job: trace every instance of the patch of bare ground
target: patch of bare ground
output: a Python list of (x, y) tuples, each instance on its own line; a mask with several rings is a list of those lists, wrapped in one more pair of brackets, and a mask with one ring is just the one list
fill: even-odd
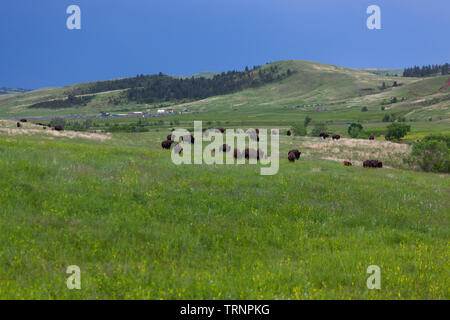
[(103, 141), (110, 140), (112, 136), (108, 133), (106, 134), (92, 133), (87, 132), (65, 131), (59, 131), (53, 130), (49, 128), (45, 130), (40, 126), (28, 123), (22, 123), (22, 128), (14, 128), (17, 122), (2, 120), (0, 120), (0, 132), (3, 132), (10, 136), (27, 135), (34, 135), (39, 134), (44, 135), (50, 137), (62, 137), (72, 139), (78, 138), (92, 140)]
[(411, 152), (411, 146), (406, 144), (402, 144), (379, 140), (351, 139), (343, 138), (337, 141), (329, 140), (325, 140), (318, 138), (311, 138), (306, 141), (298, 141), (305, 153), (313, 158), (342, 162), (345, 160), (350, 161), (355, 165), (362, 165), (363, 161), (371, 159), (381, 160), (385, 165), (383, 167), (401, 168), (405, 167), (403, 160)]

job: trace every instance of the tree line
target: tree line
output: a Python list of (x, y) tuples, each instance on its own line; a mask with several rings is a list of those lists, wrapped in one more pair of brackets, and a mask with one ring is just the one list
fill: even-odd
[(438, 74), (446, 75), (449, 74), (449, 65), (450, 64), (446, 63), (442, 65), (431, 65), (421, 66), (423, 67), (416, 66), (408, 68), (405, 68), (403, 72), (403, 77), (426, 77)]
[(138, 75), (134, 78), (130, 78), (96, 82), (79, 86), (71, 90), (70, 94), (75, 95), (91, 94), (108, 91), (126, 89), (114, 103), (122, 103), (132, 101), (138, 103), (152, 103), (184, 99), (193, 100), (206, 98), (211, 96), (227, 94), (249, 88), (257, 87), (263, 84), (281, 80), (293, 74), (290, 69), (282, 73), (279, 66), (272, 66), (265, 68), (256, 65), (251, 71), (247, 66), (244, 71), (230, 71), (215, 75), (211, 80), (203, 77), (197, 78), (175, 78), (161, 73), (153, 75)]

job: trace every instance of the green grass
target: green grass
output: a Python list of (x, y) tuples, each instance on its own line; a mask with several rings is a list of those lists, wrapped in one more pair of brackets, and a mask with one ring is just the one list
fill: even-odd
[[(374, 170), (344, 166), (340, 163), (319, 160), (306, 156), (293, 165), (283, 158), (276, 176), (260, 176), (258, 166), (176, 166), (171, 163), (169, 152), (160, 150), (159, 142), (165, 137), (164, 131), (140, 134), (116, 134), (111, 141), (103, 142), (37, 136), (19, 137), (0, 135), (0, 298), (25, 299), (114, 299), (448, 299), (449, 251), (449, 201), (450, 181), (448, 176), (391, 169)], [(69, 291), (66, 287), (66, 268), (70, 265), (81, 266), (82, 290)], [(370, 291), (366, 287), (368, 265), (380, 265), (382, 274), (381, 290)], [(282, 136), (282, 155), (296, 142)]]

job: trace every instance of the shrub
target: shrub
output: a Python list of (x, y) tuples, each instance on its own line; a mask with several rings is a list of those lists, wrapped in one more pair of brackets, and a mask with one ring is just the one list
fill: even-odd
[(349, 133), (350, 137), (355, 138), (359, 136), (362, 132), (363, 130), (363, 126), (361, 124), (357, 123), (353, 123), (349, 126), (348, 131), (348, 135)]
[[(409, 158), (404, 160), (411, 165), (418, 165), (423, 171), (430, 172), (438, 172), (449, 173), (450, 169), (450, 153), (449, 146), (446, 141), (438, 139), (433, 139), (433, 136), (429, 136), (424, 139), (414, 144), (411, 154)], [(446, 138), (448, 142), (450, 135)]]
[(368, 110), (368, 108), (364, 106), (365, 107), (362, 107), (361, 111), (363, 112), (367, 112)]
[(321, 122), (319, 122), (314, 124), (314, 128), (312, 130), (312, 136), (318, 136), (321, 134), (319, 133), (325, 132), (327, 131), (327, 127), (325, 123)]
[(306, 136), (307, 134), (306, 126), (302, 123), (298, 122), (299, 123), (296, 123), (291, 126), (291, 130), (294, 136)]
[(450, 134), (432, 134), (427, 136), (422, 140), (427, 141), (434, 140), (441, 141), (445, 142), (447, 146), (447, 148), (450, 148)]
[(306, 116), (304, 120), (304, 126), (307, 127), (310, 123), (312, 120), (312, 118), (308, 116)]
[(387, 131), (385, 137), (386, 140), (393, 141), (397, 141), (399, 140), (407, 134), (411, 130), (411, 126), (409, 125), (404, 124), (400, 123), (393, 123), (387, 126)]

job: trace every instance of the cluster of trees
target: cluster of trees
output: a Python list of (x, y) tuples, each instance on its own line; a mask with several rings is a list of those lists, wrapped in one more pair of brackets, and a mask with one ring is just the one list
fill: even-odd
[(383, 116), (382, 121), (383, 122), (392, 122), (396, 121), (401, 122), (406, 122), (406, 118), (405, 117), (394, 114), (389, 114), (387, 113)]
[(203, 77), (177, 78), (160, 73), (156, 75), (138, 75), (133, 78), (129, 78), (97, 82), (81, 85), (71, 91), (69, 95), (76, 95), (93, 94), (101, 92), (127, 89), (120, 95), (110, 99), (110, 103), (117, 104), (132, 101), (139, 103), (151, 103), (185, 99), (192, 100), (201, 99), (216, 95), (232, 93), (246, 88), (255, 87), (274, 81), (278, 81), (290, 76), (294, 73), (289, 69), (283, 73), (278, 66), (272, 66), (265, 68), (256, 65), (251, 71), (247, 66), (244, 71), (230, 71), (215, 75), (211, 80)]
[(425, 77), (434, 75), (439, 74), (445, 75), (449, 74), (449, 65), (450, 64), (446, 63), (442, 65), (433, 65), (421, 66), (423, 67), (416, 66), (404, 69), (403, 74), (404, 77)]
[(184, 99), (193, 100), (202, 99), (213, 96), (227, 94), (239, 91), (247, 88), (256, 87), (274, 81), (278, 81), (289, 76), (293, 72), (289, 71), (281, 73), (278, 66), (272, 66), (269, 68), (263, 69), (258, 66), (258, 70), (246, 68), (246, 71), (232, 71), (215, 75), (212, 79), (198, 78), (178, 79), (165, 75), (150, 76), (145, 86), (131, 88), (125, 91), (122, 95), (126, 100), (141, 103), (151, 103)]
[(70, 108), (76, 106), (85, 106), (96, 96), (89, 96), (77, 97), (71, 94), (70, 94), (67, 99), (63, 99), (51, 100), (37, 103), (29, 106), (28, 108), (40, 108), (51, 109)]
[(403, 160), (411, 166), (416, 166), (427, 172), (435, 172), (450, 173), (450, 135), (436, 134), (428, 136), (414, 144), (410, 156)]

